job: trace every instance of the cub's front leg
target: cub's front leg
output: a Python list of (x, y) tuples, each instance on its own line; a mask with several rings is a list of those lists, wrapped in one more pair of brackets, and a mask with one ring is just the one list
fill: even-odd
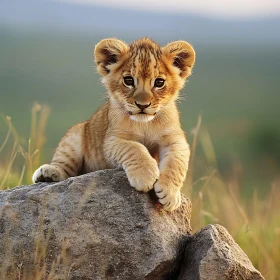
[(39, 167), (34, 173), (32, 179), (34, 183), (41, 182), (55, 182), (62, 181), (66, 179), (71, 176), (76, 176), (80, 170), (82, 165), (83, 159), (83, 152), (82, 147), (84, 131), (85, 123), (81, 123), (71, 127), (61, 140), (56, 150), (52, 160), (50, 164), (45, 164)]
[(124, 139), (117, 137), (110, 137), (105, 143), (105, 154), (108, 160), (109, 161), (117, 165), (122, 166), (126, 173), (129, 181), (132, 187), (139, 191), (147, 192), (152, 189), (155, 183), (159, 177), (159, 170), (157, 162), (149, 153), (145, 146), (137, 142)]
[(164, 209), (168, 211), (172, 211), (179, 207), (181, 203), (181, 195), (180, 190), (182, 186), (186, 176), (190, 154), (190, 150), (184, 135), (182, 134), (175, 136), (175, 135), (163, 137), (162, 142), (160, 145), (160, 161), (159, 166), (160, 172), (160, 176), (154, 187), (156, 195), (159, 198), (159, 202), (163, 205)]

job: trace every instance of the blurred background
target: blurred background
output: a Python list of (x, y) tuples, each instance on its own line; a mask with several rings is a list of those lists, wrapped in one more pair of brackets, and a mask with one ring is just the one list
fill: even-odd
[[(58, 142), (71, 125), (89, 118), (104, 101), (106, 92), (96, 71), (92, 55), (94, 45), (103, 38), (114, 37), (130, 42), (140, 37), (148, 36), (162, 45), (174, 40), (186, 40), (194, 46), (197, 54), (196, 64), (179, 103), (183, 127), (193, 148), (192, 167), (183, 192), (192, 197), (194, 206), (193, 219), (194, 231), (208, 223), (218, 222), (225, 225), (256, 265), (268, 279), (279, 279), (280, 253), (274, 248), (280, 248), (279, 206), (276, 200), (280, 193), (280, 99), (279, 80), (280, 58), (280, 2), (276, 0), (243, 1), (239, 0), (229, 2), (220, 0), (205, 1), (197, 0), (189, 3), (183, 0), (162, 1), (130, 0), (67, 0), (61, 1), (33, 0), (2, 0), (0, 6), (0, 177), (3, 189), (12, 187), (18, 184), (12, 175), (17, 173), (21, 183), (30, 183), (30, 175), (37, 164), (49, 161)], [(35, 163), (30, 159), (37, 146), (38, 150)], [(21, 158), (15, 155), (19, 151), (25, 160), (24, 170)], [(6, 116), (12, 117), (13, 128), (10, 121)]]

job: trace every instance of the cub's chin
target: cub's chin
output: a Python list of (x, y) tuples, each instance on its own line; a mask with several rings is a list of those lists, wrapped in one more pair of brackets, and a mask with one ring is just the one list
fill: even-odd
[(134, 115), (130, 115), (130, 119), (137, 122), (147, 122), (152, 121), (155, 117), (155, 115), (143, 114), (136, 114)]

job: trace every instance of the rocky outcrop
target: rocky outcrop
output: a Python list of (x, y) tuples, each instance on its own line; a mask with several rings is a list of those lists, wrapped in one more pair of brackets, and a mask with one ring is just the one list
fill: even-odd
[(124, 172), (120, 170), (104, 170), (69, 179), (58, 183), (41, 183), (0, 192), (0, 279), (84, 279), (122, 279), (164, 279), (170, 277), (174, 271), (178, 269), (178, 253), (190, 231), (190, 223), (191, 205), (189, 200), (183, 196), (183, 205), (177, 210), (171, 213), (166, 212), (157, 204), (157, 200), (151, 195), (139, 193), (130, 186)]
[(241, 279), (258, 280), (263, 278), (259, 272), (255, 270), (248, 258), (224, 228), (218, 225), (209, 225), (192, 236), (190, 226), (191, 202), (182, 195), (182, 206), (172, 213), (164, 211), (158, 203), (153, 190), (148, 194), (139, 193), (130, 186), (123, 170), (104, 170), (73, 178), (57, 183), (41, 183), (0, 192), (0, 280), (64, 279), (83, 280), (89, 279), (98, 280), (116, 279), (125, 280), (160, 280), (208, 280)]
[(187, 240), (183, 259), (181, 265), (181, 271), (178, 280), (213, 280), (217, 279), (222, 280), (259, 280), (264, 279), (260, 273), (255, 269), (245, 253), (242, 250), (234, 241), (225, 228), (219, 225), (208, 225), (192, 236)]

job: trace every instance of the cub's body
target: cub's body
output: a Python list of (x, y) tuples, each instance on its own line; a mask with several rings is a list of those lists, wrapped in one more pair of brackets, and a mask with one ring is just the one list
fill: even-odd
[(108, 89), (109, 97), (107, 102), (87, 121), (73, 126), (60, 141), (50, 164), (43, 165), (33, 174), (33, 181), (60, 181), (72, 176), (98, 170), (117, 167), (121, 167), (125, 170), (131, 185), (139, 191), (146, 192), (154, 188), (159, 200), (166, 210), (175, 210), (181, 203), (180, 189), (186, 176), (190, 151), (184, 133), (181, 129), (178, 112), (175, 102), (179, 91), (182, 87), (186, 78), (190, 75), (194, 60), (194, 52), (191, 46), (181, 41), (173, 43), (161, 48), (149, 39), (145, 38), (128, 45), (116, 39), (107, 39), (100, 42), (95, 49), (95, 59), (99, 73), (103, 74), (103, 82)]

